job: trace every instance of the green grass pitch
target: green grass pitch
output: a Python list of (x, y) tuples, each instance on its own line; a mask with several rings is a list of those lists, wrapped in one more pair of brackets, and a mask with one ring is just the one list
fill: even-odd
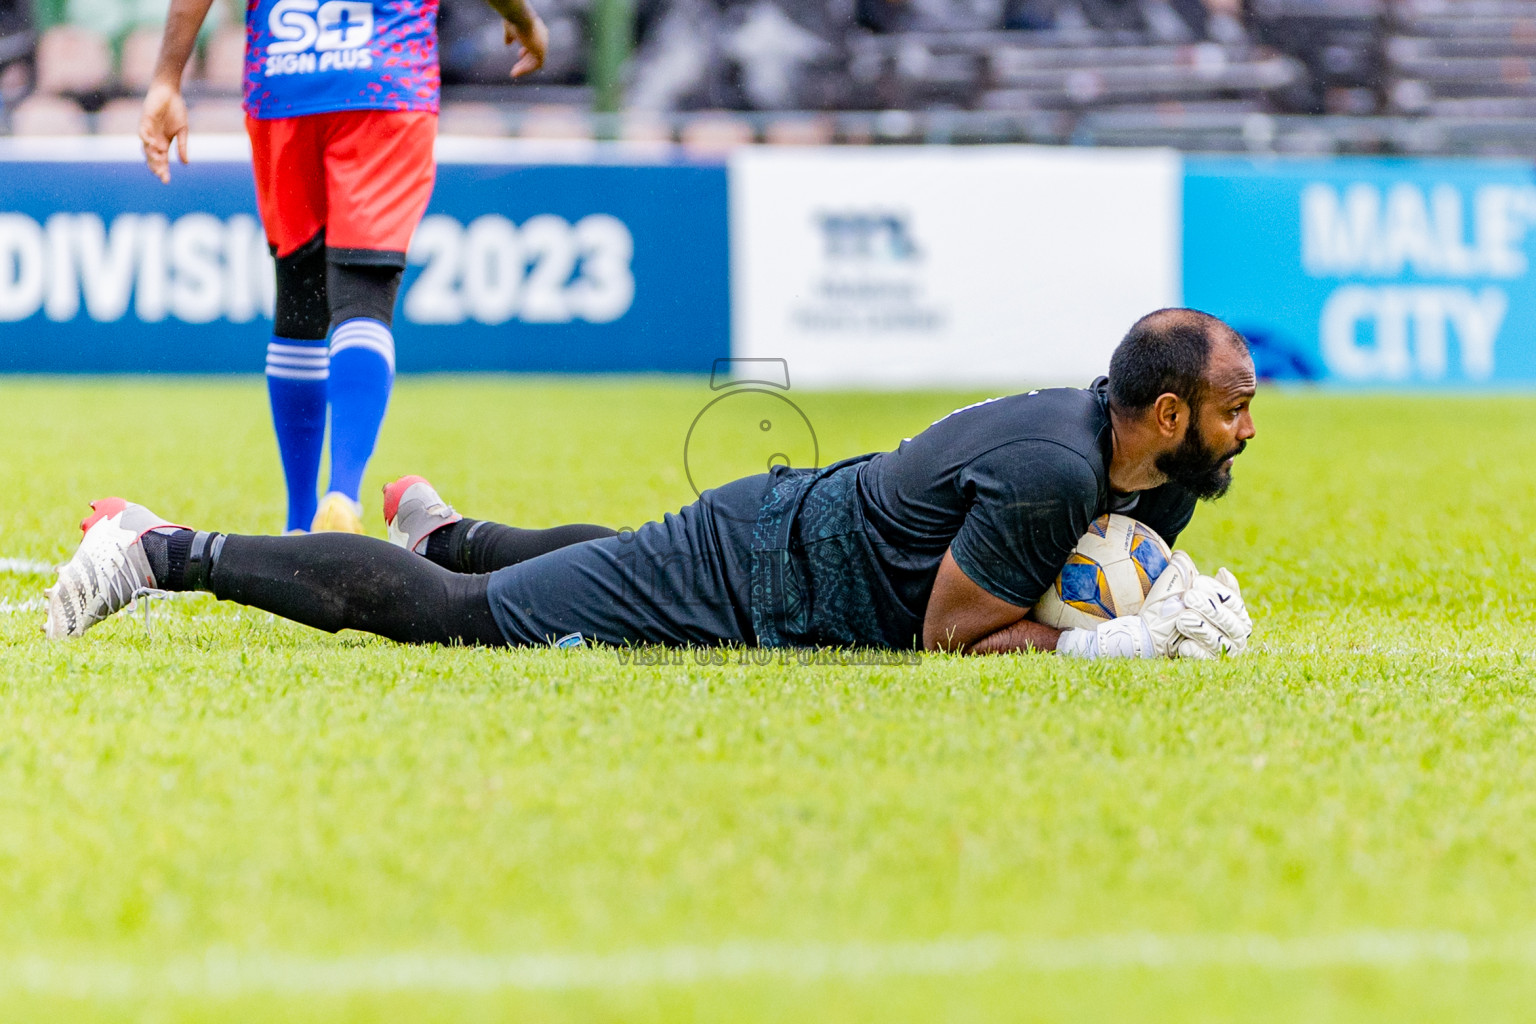
[[(1228, 564), (1241, 578), (1258, 627), (1250, 656), (1226, 663), (1079, 664), (1046, 657), (932, 658), (901, 667), (623, 665), (611, 652), (414, 650), (356, 635), (332, 637), (204, 598), (160, 603), (61, 646), (41, 640), (40, 575), (0, 575), (0, 1019), (11, 1021), (894, 1021), (1484, 1021), (1527, 1018), (1536, 995), (1536, 735), (1533, 731), (1532, 509), (1536, 507), (1536, 400), (1504, 397), (1377, 397), (1262, 393), (1254, 441), (1226, 501), (1202, 508), (1182, 543), (1206, 570)], [(117, 492), (199, 527), (271, 533), (280, 523), (280, 481), (259, 381), (94, 382), (0, 379), (0, 558), (64, 560), (89, 499)], [(402, 382), (368, 484), (421, 471), (466, 513), (532, 526), (579, 520), (631, 526), (689, 500), (681, 441), (710, 394), (703, 381), (411, 379)], [(825, 459), (888, 446), (976, 394), (798, 394)]]

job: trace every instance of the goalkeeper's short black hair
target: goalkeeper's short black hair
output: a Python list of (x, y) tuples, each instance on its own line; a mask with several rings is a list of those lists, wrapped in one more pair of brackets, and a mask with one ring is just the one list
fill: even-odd
[(1146, 409), (1162, 394), (1173, 393), (1194, 408), (1198, 408), (1204, 392), (1204, 378), (1213, 343), (1222, 339), (1246, 348), (1246, 342), (1241, 335), (1220, 319), (1200, 311), (1186, 308), (1167, 308), (1145, 315), (1132, 326), (1112, 355), (1109, 368), (1108, 387), (1111, 403), (1118, 408), (1132, 412)]

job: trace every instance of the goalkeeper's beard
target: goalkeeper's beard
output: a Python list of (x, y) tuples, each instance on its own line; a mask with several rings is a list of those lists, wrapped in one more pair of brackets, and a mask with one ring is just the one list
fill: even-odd
[(1192, 421), (1184, 439), (1176, 449), (1158, 456), (1155, 465), (1168, 479), (1184, 487), (1201, 500), (1217, 500), (1226, 494), (1232, 483), (1231, 470), (1225, 464), (1227, 460), (1240, 454), (1246, 448), (1246, 441), (1240, 441), (1233, 450), (1217, 455), (1205, 441)]

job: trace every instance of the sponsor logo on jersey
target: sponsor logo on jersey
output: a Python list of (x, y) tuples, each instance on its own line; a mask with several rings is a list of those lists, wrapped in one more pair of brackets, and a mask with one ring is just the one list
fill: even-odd
[(372, 55), (368, 47), (374, 33), (373, 5), (363, 0), (278, 0), (268, 17), (268, 28), (274, 40), (267, 46), (264, 64), (264, 77), (337, 71), (368, 70), (372, 65)]

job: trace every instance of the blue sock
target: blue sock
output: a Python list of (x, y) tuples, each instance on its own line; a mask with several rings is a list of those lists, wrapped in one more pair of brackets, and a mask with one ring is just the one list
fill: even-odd
[(288, 492), (287, 530), (309, 529), (317, 507), (316, 489), (326, 426), (329, 355), (324, 339), (310, 341), (289, 339), (273, 336), (267, 351), (266, 375), (273, 421)]
[(329, 398), (331, 421), (331, 474), (330, 491), (339, 491), (354, 501), (358, 501), (363, 474), (374, 449), (390, 396), (394, 374), (394, 345), (390, 329), (376, 319), (359, 317), (347, 320), (335, 327), (331, 335), (330, 356)]

